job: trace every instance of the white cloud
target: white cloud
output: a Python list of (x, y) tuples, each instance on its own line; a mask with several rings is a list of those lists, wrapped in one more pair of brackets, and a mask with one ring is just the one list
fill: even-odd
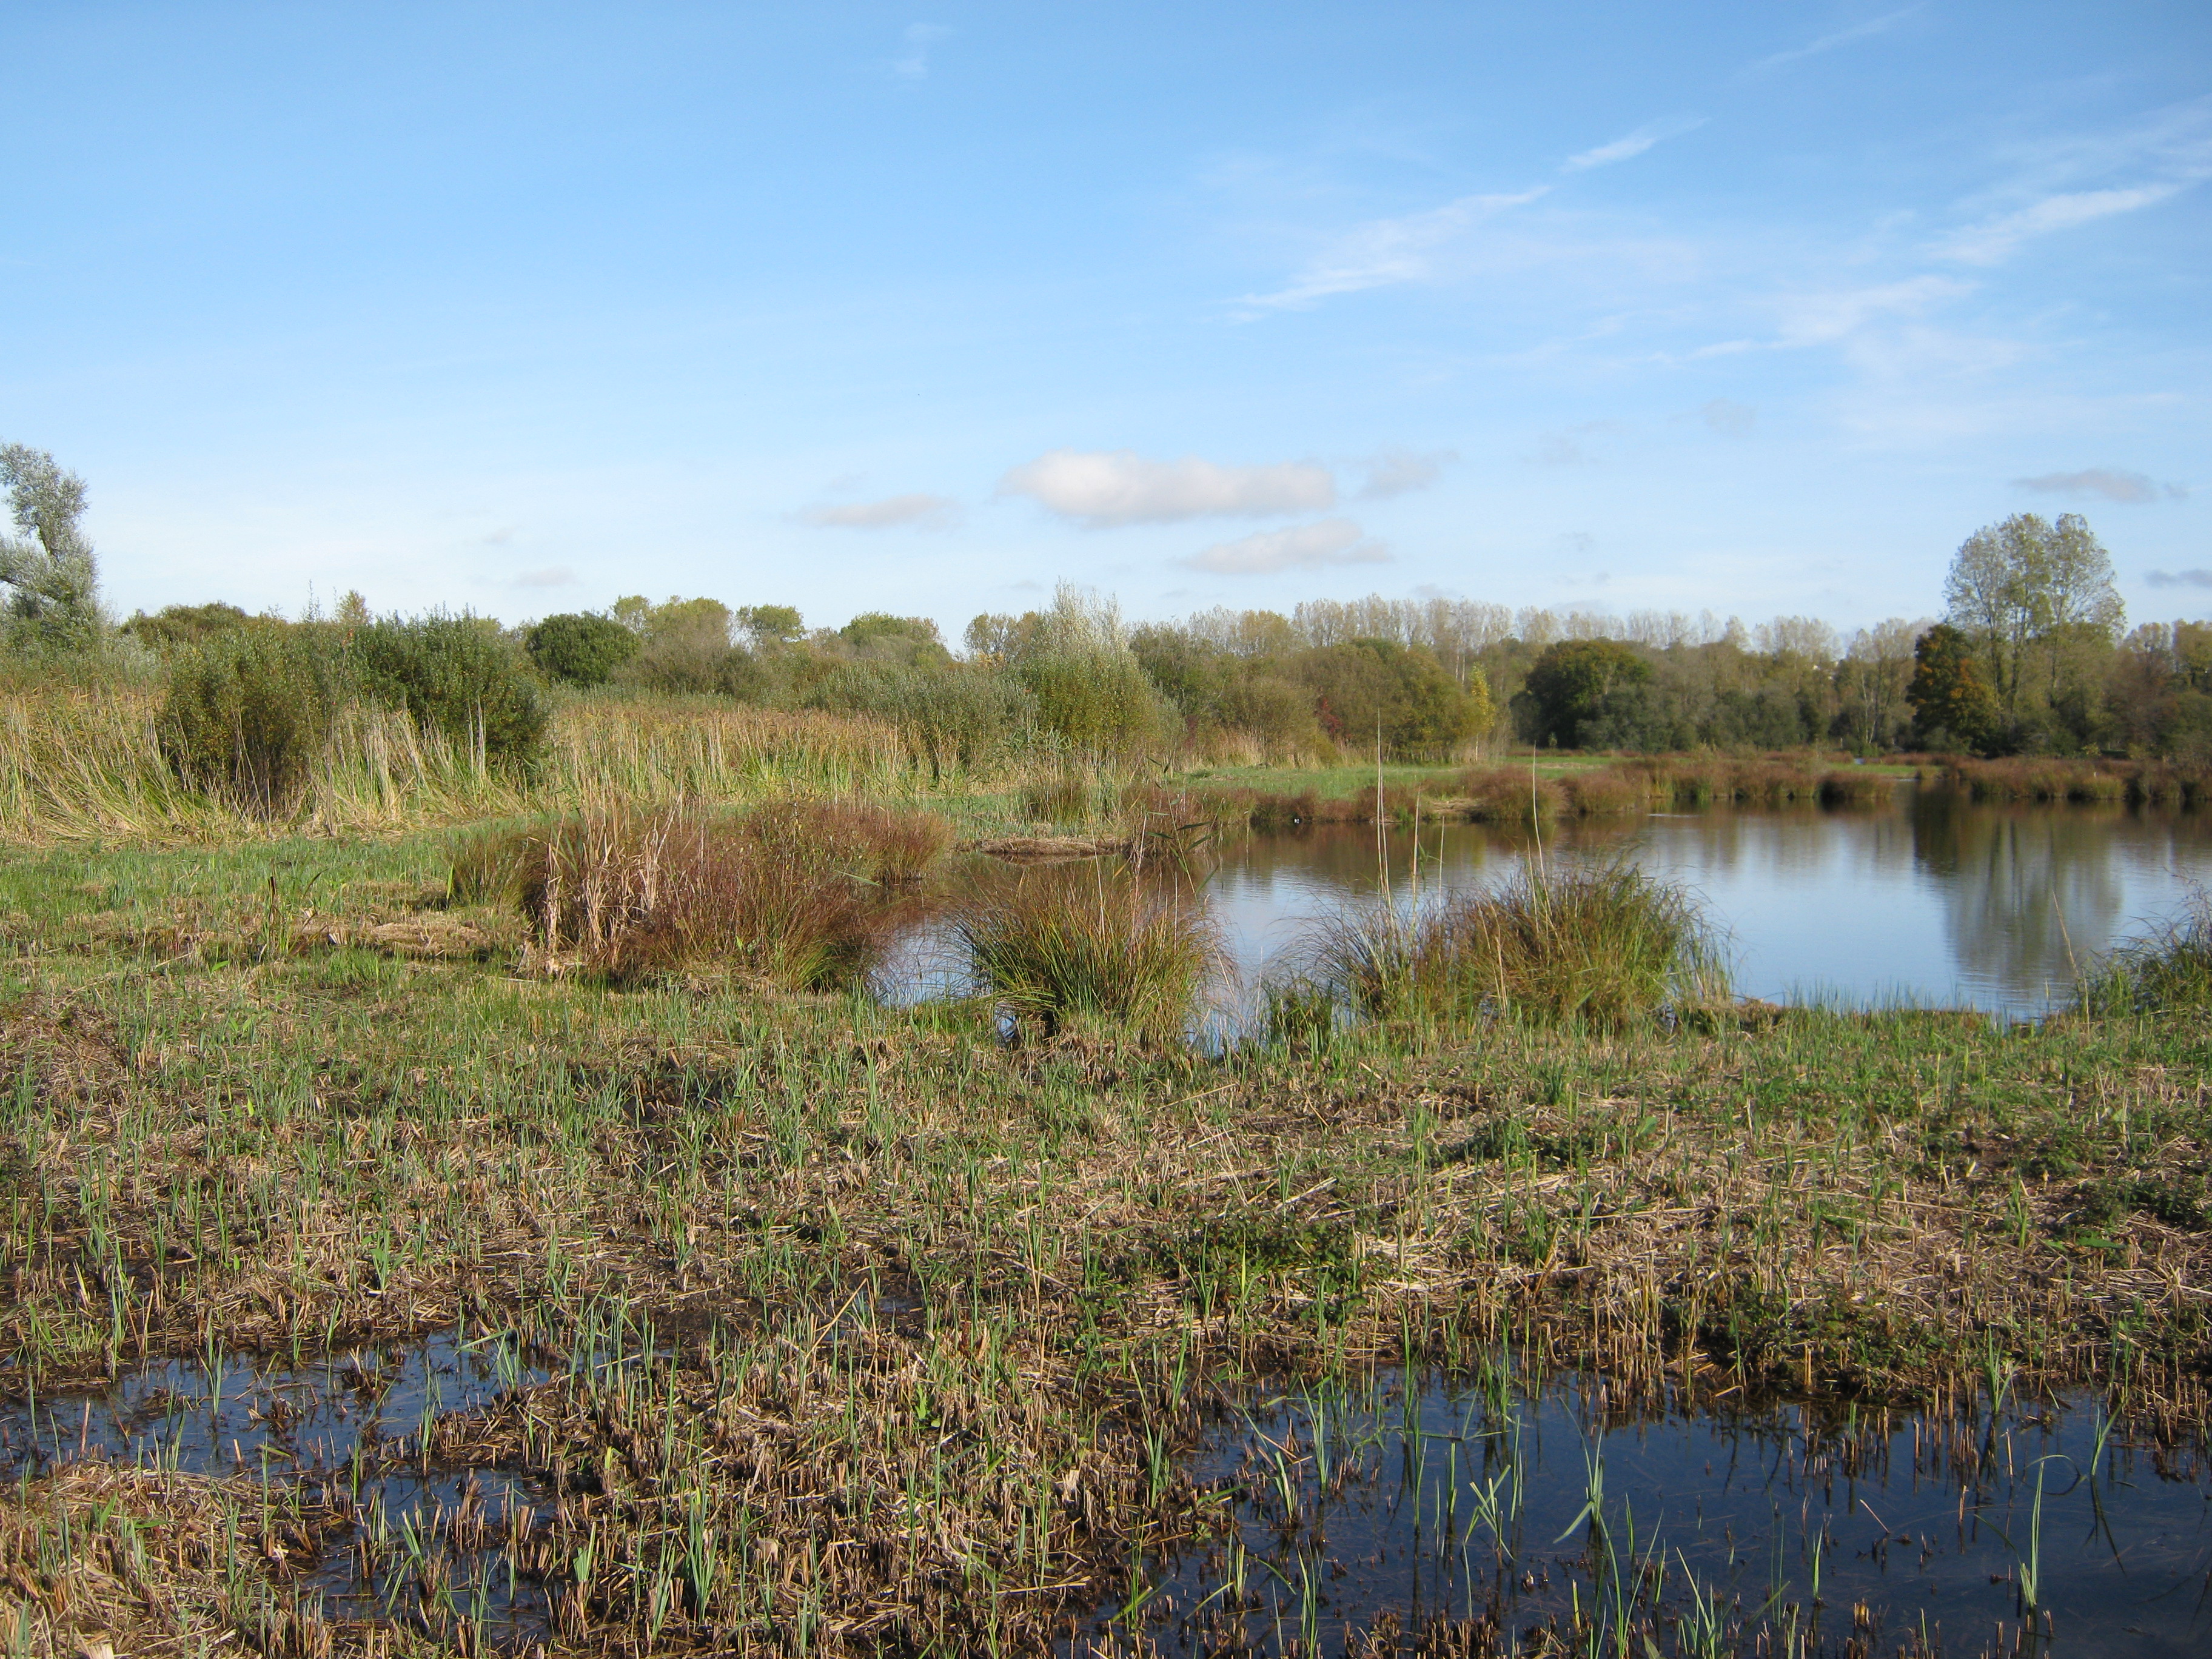
[(2187, 493), (2175, 485), (2161, 486), (2144, 474), (2116, 469), (2093, 468), (2072, 472), (2053, 473), (2013, 479), (2015, 487), (2041, 493), (2075, 495), (2095, 495), (2121, 504), (2141, 504), (2157, 500), (2162, 495), (2179, 498)]
[(2197, 568), (2172, 572), (2154, 569), (2147, 573), (2145, 580), (2153, 587), (2166, 587), (2182, 586), (2212, 588), (2212, 569)]
[(871, 529), (904, 526), (928, 529), (950, 529), (958, 523), (961, 511), (959, 503), (944, 496), (915, 492), (867, 502), (811, 507), (798, 514), (803, 522), (821, 526)]
[(1386, 545), (1366, 537), (1358, 525), (1345, 519), (1333, 518), (1276, 531), (1264, 532), (1207, 547), (1181, 563), (1216, 574), (1256, 575), (1321, 568), (1330, 566), (1389, 562), (1391, 556)]
[(1268, 516), (1328, 508), (1335, 503), (1335, 484), (1329, 470), (1313, 461), (1248, 466), (1222, 465), (1194, 457), (1161, 462), (1131, 453), (1055, 450), (1007, 472), (999, 484), (1000, 494), (1028, 495), (1056, 514), (1096, 527), (1174, 521), (1212, 515)]
[(1431, 487), (1439, 478), (1443, 466), (1459, 459), (1455, 452), (1446, 450), (1425, 453), (1405, 450), (1391, 450), (1375, 456), (1368, 464), (1368, 476), (1358, 493), (1361, 499), (1384, 499)]
[(1741, 72), (1744, 76), (1752, 76), (1823, 53), (1854, 41), (1883, 33), (1924, 9), (1917, 4), (1823, 36), (1802, 46), (1785, 50), (1749, 64)]
[(2184, 181), (2172, 180), (2137, 186), (2066, 192), (2048, 196), (2028, 206), (1967, 228), (1939, 243), (1932, 251), (1939, 257), (1973, 264), (1994, 264), (2008, 257), (2023, 242), (2038, 236), (2076, 227), (2164, 201), (2186, 187)]
[(563, 565), (520, 573), (513, 578), (510, 586), (522, 589), (541, 589), (574, 585), (578, 579), (572, 568)]
[(1748, 436), (1755, 427), (1756, 411), (1753, 407), (1723, 398), (1716, 398), (1701, 407), (1699, 414), (1708, 429), (1721, 435), (1739, 437)]
[(1329, 296), (1429, 280), (1436, 272), (1431, 255), (1504, 210), (1537, 199), (1548, 192), (1548, 185), (1515, 193), (1468, 196), (1423, 213), (1370, 222), (1346, 233), (1285, 287), (1272, 293), (1244, 296), (1243, 304), (1270, 310), (1305, 308)]
[(1680, 118), (1650, 124), (1618, 139), (1571, 157), (1562, 165), (1562, 171), (1571, 173), (1598, 167), (1632, 159), (1668, 139), (1691, 131), (1705, 124), (1705, 117)]
[(926, 78), (929, 72), (929, 49), (935, 41), (949, 35), (952, 32), (945, 27), (922, 23), (913, 23), (907, 27), (903, 35), (907, 49), (905, 55), (892, 61), (893, 71), (902, 78), (915, 79)]

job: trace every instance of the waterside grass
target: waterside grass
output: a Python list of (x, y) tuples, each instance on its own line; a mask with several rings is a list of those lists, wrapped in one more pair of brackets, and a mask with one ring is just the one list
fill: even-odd
[(2127, 942), (2089, 967), (2084, 975), (2075, 1001), (2077, 1012), (2090, 1013), (2168, 1012), (2212, 1008), (2212, 896), (2199, 890), (2182, 915)]
[(1222, 954), (1208, 912), (1178, 870), (1147, 869), (1140, 860), (1094, 860), (1003, 873), (985, 872), (951, 907), (951, 933), (973, 982), (1024, 1030), (1048, 1039), (1072, 1027), (1121, 1029), (1152, 1041), (1176, 1041), (1190, 1028)]
[(1388, 904), (1325, 920), (1302, 951), (1302, 978), (1328, 988), (1361, 1016), (1388, 1021), (1413, 1017), (1464, 1027), (1498, 1018), (1531, 1018), (1608, 1028), (1726, 1000), (1727, 979), (1722, 950), (1693, 900), (1680, 889), (1620, 864), (1552, 868), (1534, 863), (1488, 887), (1451, 893), (1405, 913)]

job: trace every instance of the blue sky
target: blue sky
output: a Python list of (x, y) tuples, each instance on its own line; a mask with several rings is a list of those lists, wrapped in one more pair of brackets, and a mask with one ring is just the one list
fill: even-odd
[(2134, 618), (2212, 613), (2212, 9), (2193, 4), (1321, 4), (137, 6), (14, 3), (0, 12), (10, 189), (0, 230), (0, 437), (50, 449), (88, 478), (110, 602), (120, 611), (214, 599), (287, 611), (358, 587), (379, 610), (463, 605), (514, 620), (641, 592), (796, 604), (817, 623), (874, 609), (964, 620), (1037, 603), (1062, 578), (1117, 593), (1135, 617), (1382, 591), (1558, 606), (1818, 614), (1844, 626), (1935, 611), (1949, 553), (1977, 526), (2019, 510), (2084, 512), (2112, 551)]

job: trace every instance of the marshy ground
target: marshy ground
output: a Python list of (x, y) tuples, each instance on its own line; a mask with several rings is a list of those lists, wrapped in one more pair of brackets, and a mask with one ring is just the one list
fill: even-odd
[[(987, 1001), (885, 1008), (860, 991), (767, 994), (757, 978), (680, 963), (630, 980), (544, 969), (515, 905), (451, 902), (449, 842), (421, 837), (16, 854), (0, 870), (0, 1342), (13, 1492), (0, 1506), (0, 1639), (21, 1654), (207, 1653), (237, 1638), (265, 1651), (989, 1652), (1139, 1649), (1157, 1639), (1144, 1563), (1223, 1546), (1242, 1523), (1229, 1477), (1198, 1455), (1231, 1408), (1397, 1372), (1602, 1376), (1611, 1413), (1728, 1411), (1780, 1398), (1954, 1411), (2086, 1389), (2144, 1441), (2191, 1443), (2209, 1421), (2212, 1015), (2106, 997), (2102, 1013), (2012, 1027), (1971, 1016), (1711, 1006), (1605, 1029), (1425, 1013), (1305, 1029), (1212, 1053), (1080, 1019), (1010, 1044)], [(143, 1468), (97, 1458), (96, 1395), (161, 1363), (180, 1393), (229, 1379), (233, 1432)], [(1401, 1635), (1431, 1652), (1613, 1650), (1577, 1611), (1517, 1638), (1469, 1613)], [(1686, 1617), (1629, 1595), (1634, 1636), (1666, 1652), (1752, 1650), (1779, 1628), (1777, 1607), (1737, 1607), (1705, 1650)], [(1398, 1627), (1358, 1612), (1330, 1650), (1396, 1651)], [(476, 1382), (401, 1385), (432, 1340)], [(1206, 1642), (1288, 1649), (1303, 1635), (1224, 1626)], [(354, 1426), (302, 1438), (287, 1412)]]

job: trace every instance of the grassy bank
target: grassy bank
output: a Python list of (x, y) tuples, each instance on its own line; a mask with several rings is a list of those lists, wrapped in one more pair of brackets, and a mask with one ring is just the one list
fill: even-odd
[[(1098, 1027), (1006, 1046), (985, 1007), (884, 1008), (854, 994), (765, 995), (726, 977), (606, 978), (526, 971), (529, 929), (514, 906), (450, 907), (443, 840), (313, 837), (157, 851), (22, 853), (0, 866), (0, 1388), (50, 1395), (161, 1354), (318, 1352), (464, 1321), (550, 1355), (585, 1347), (631, 1358), (523, 1386), (373, 1455), (442, 1470), (531, 1468), (549, 1483), (525, 1553), (556, 1609), (556, 1644), (592, 1650), (1031, 1651), (1212, 1511), (1175, 1469), (1206, 1407), (1256, 1375), (1521, 1352), (1536, 1364), (1602, 1366), (1622, 1398), (1669, 1389), (1692, 1406), (1778, 1387), (1872, 1401), (2084, 1383), (2169, 1429), (2207, 1419), (2208, 1016), (2114, 996), (2103, 1014), (2005, 1029), (1968, 1017), (1694, 1008), (1675, 1026), (1435, 1020), (1422, 1011), (1212, 1056)], [(74, 1652), (58, 1514), (128, 1580), (124, 1522), (167, 1506), (185, 1530), (254, 1511), (246, 1487), (150, 1475), (97, 1520), (66, 1474), (13, 1498), (3, 1563), (37, 1590), (40, 1651)], [(183, 1542), (173, 1573), (204, 1640), (237, 1629), (276, 1653), (361, 1645), (362, 1631), (301, 1608), (300, 1582), (264, 1551), (222, 1585)], [(418, 1587), (399, 1596), (404, 1644), (468, 1648), (467, 1618)]]

